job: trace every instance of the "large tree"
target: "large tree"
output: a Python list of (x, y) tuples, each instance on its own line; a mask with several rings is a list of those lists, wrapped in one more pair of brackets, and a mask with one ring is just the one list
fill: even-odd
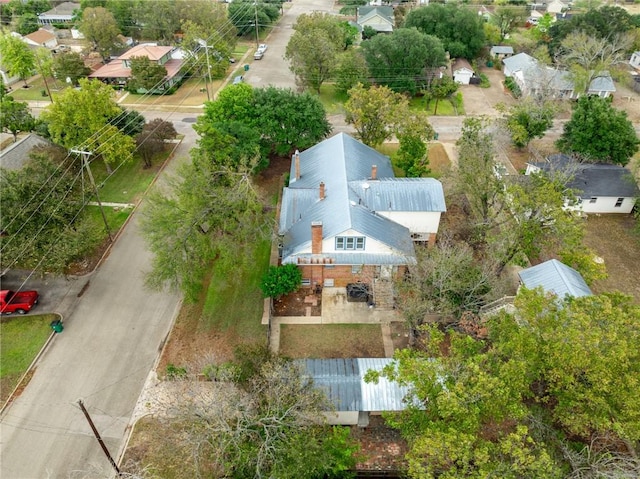
[(7, 73), (11, 76), (16, 75), (27, 85), (27, 80), (34, 72), (36, 68), (36, 60), (33, 52), (24, 41), (8, 33), (5, 33), (0, 36), (0, 54), (3, 64), (7, 69)]
[(68, 89), (61, 93), (55, 102), (42, 112), (41, 117), (47, 123), (51, 139), (56, 143), (68, 149), (77, 149), (88, 150), (102, 158), (108, 166), (120, 162), (130, 160), (134, 147), (134, 142), (132, 138), (120, 132), (116, 126), (111, 125), (110, 121), (120, 114), (122, 110), (115, 101), (113, 89), (99, 81), (82, 79), (79, 83), (80, 89)]
[(565, 124), (563, 134), (556, 144), (559, 149), (563, 152), (576, 155), (585, 161), (598, 162), (608, 162), (622, 165), (626, 165), (630, 159), (639, 149), (640, 143), (632, 123), (628, 120), (626, 112), (619, 110), (612, 106), (610, 99), (606, 99), (595, 96), (584, 96), (579, 98), (574, 108), (571, 119)]
[(254, 37), (257, 42), (259, 32), (267, 28), (278, 19), (280, 12), (279, 5), (267, 3), (255, 3), (250, 0), (236, 0), (229, 4), (228, 9), (228, 20), (234, 25), (237, 30), (239, 35), (250, 37)]
[(425, 7), (421, 7), (413, 10), (407, 15), (404, 27), (409, 28), (414, 27), (426, 34), (435, 36), (441, 40), (445, 48), (450, 54), (452, 58), (465, 58), (470, 60), (476, 57), (478, 53), (485, 43), (483, 26), (484, 20), (474, 10), (455, 3), (440, 4), (433, 3)]
[(178, 16), (178, 10), (176, 7), (176, 0), (167, 0), (160, 2), (156, 2), (142, 1), (136, 2), (133, 14), (136, 19), (136, 23), (141, 26), (140, 34), (142, 38), (151, 38), (156, 39), (166, 45), (174, 39), (174, 35), (180, 28), (180, 20)]
[(165, 150), (167, 145), (166, 141), (176, 139), (177, 133), (172, 123), (161, 119), (157, 118), (144, 125), (141, 132), (136, 137), (136, 142), (137, 150), (142, 157), (146, 168), (151, 167), (154, 156), (159, 153)]
[(31, 114), (27, 103), (14, 101), (12, 97), (8, 95), (4, 95), (0, 104), (0, 109), (2, 113), (0, 116), (0, 130), (8, 132), (12, 134), (14, 138), (14, 142), (17, 141), (17, 137), (20, 132), (28, 132), (33, 130), (35, 126), (35, 119)]
[(82, 56), (76, 52), (64, 52), (55, 56), (53, 62), (53, 69), (55, 77), (60, 81), (67, 82), (74, 86), (78, 86), (80, 78), (84, 78), (90, 73), (90, 69), (85, 65)]
[(82, 13), (82, 18), (80, 22), (79, 29), (84, 35), (87, 40), (91, 42), (93, 50), (99, 52), (103, 58), (108, 58), (111, 52), (118, 43), (118, 36), (121, 32), (112, 13), (102, 7), (86, 8)]
[(372, 78), (378, 84), (387, 86), (396, 92), (406, 92), (414, 94), (430, 82), (433, 76), (432, 70), (445, 65), (445, 51), (441, 42), (436, 37), (422, 33), (414, 28), (398, 29), (387, 35), (378, 35), (362, 43), (362, 47), (369, 71)]
[(152, 60), (145, 56), (131, 58), (130, 62), (131, 66), (131, 78), (129, 79), (128, 88), (131, 91), (136, 92), (140, 90), (153, 92), (159, 90), (163, 84), (167, 73), (166, 67)]
[(367, 86), (369, 73), (366, 61), (361, 53), (360, 49), (350, 48), (340, 54), (337, 58), (337, 63), (334, 78), (334, 84), (336, 89), (341, 93), (346, 94), (352, 88), (359, 83)]
[(353, 124), (359, 138), (364, 143), (373, 147), (380, 145), (391, 137), (395, 131), (404, 113), (408, 112), (408, 102), (406, 98), (384, 86), (374, 86), (368, 89), (360, 84), (349, 90), (349, 99), (345, 105), (347, 123)]
[(527, 97), (518, 102), (507, 111), (504, 120), (504, 124), (510, 134), (512, 143), (517, 147), (522, 148), (527, 146), (533, 138), (542, 138), (546, 131), (552, 126), (555, 112), (555, 106), (553, 102), (549, 101), (537, 101), (531, 97)]
[(496, 9), (491, 17), (491, 22), (496, 25), (499, 31), (499, 37), (498, 41), (502, 42), (519, 24), (523, 23), (527, 16), (527, 11), (525, 7), (520, 7), (512, 5), (506, 5), (496, 8)]

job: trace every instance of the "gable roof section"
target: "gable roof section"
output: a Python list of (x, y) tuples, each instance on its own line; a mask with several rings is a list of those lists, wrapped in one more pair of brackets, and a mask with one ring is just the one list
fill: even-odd
[(45, 29), (40, 28), (36, 31), (24, 36), (24, 38), (28, 39), (37, 44), (41, 45), (48, 41), (57, 38), (54, 34)]
[(512, 72), (532, 70), (537, 68), (538, 64), (537, 60), (533, 57), (526, 53), (522, 52), (502, 60), (503, 64)]
[(367, 17), (372, 14), (376, 14), (383, 18), (392, 24), (394, 23), (394, 11), (392, 7), (386, 6), (361, 6), (357, 7), (357, 11), (358, 23), (360, 23), (361, 18)]
[(537, 265), (523, 270), (518, 273), (524, 286), (529, 289), (534, 289), (538, 287), (542, 287), (544, 291), (553, 293), (560, 298), (567, 296), (579, 297), (593, 294), (590, 289), (579, 272), (555, 259), (553, 259)]
[(33, 148), (38, 146), (51, 144), (48, 140), (33, 133), (31, 133), (24, 138), (6, 148), (0, 152), (0, 167), (9, 170), (17, 170), (22, 168), (29, 161), (30, 157), (29, 155)]
[(507, 46), (497, 45), (491, 47), (490, 52), (491, 55), (506, 54), (512, 54), (514, 53), (513, 48), (512, 46)]
[(381, 377), (377, 383), (365, 383), (364, 377), (368, 370), (382, 371), (384, 367), (393, 363), (393, 358), (347, 358), (343, 359), (308, 359), (300, 361), (303, 368), (303, 374), (312, 379), (315, 385), (324, 391), (335, 406), (337, 411), (366, 411), (370, 412), (385, 411), (400, 411), (405, 409), (406, 405), (404, 399), (409, 392), (409, 388)]
[(547, 161), (530, 163), (544, 171), (569, 171), (573, 177), (567, 186), (572, 189), (577, 190), (582, 198), (601, 197), (640, 197), (640, 189), (630, 171), (622, 166), (603, 163), (578, 163), (568, 155), (556, 154), (548, 157)]
[(75, 10), (80, 10), (81, 6), (80, 3), (68, 2), (64, 2), (51, 9), (39, 15), (40, 16), (56, 16), (67, 15), (72, 16)]
[(143, 44), (145, 43), (137, 45), (118, 57), (118, 60), (126, 60), (135, 57), (146, 57), (153, 61), (158, 61), (173, 50), (175, 48), (170, 46), (160, 46), (153, 44)]
[[(377, 181), (354, 181), (349, 183), (350, 198), (365, 206), (373, 212), (388, 211), (417, 212), (423, 211), (446, 212), (442, 183), (432, 178), (382, 178)], [(362, 188), (366, 184), (368, 188)]]
[(474, 72), (474, 71), (471, 65), (466, 59), (460, 58), (455, 60), (455, 61), (452, 65), (452, 70), (454, 73), (461, 70), (466, 70), (472, 73)]

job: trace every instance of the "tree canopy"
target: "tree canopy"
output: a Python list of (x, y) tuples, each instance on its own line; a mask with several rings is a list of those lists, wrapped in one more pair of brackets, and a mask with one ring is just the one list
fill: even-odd
[(164, 80), (167, 75), (167, 71), (165, 67), (152, 60), (145, 56), (131, 58), (130, 62), (131, 66), (131, 77), (128, 84), (128, 88), (135, 93), (140, 90), (149, 91), (158, 90), (163, 84)]
[(254, 36), (258, 32), (264, 30), (279, 18), (280, 12), (279, 6), (271, 3), (254, 3), (250, 0), (236, 0), (229, 4), (228, 9), (228, 20), (233, 23), (239, 35), (244, 36)]
[(73, 86), (78, 86), (80, 79), (85, 77), (90, 73), (90, 69), (85, 66), (82, 56), (76, 52), (64, 52), (55, 56), (53, 60), (53, 69), (55, 77), (59, 80), (65, 82), (68, 78)]
[(0, 130), (10, 132), (14, 138), (14, 142), (17, 141), (17, 135), (21, 132), (28, 132), (34, 129), (36, 122), (30, 111), (27, 103), (14, 101), (12, 97), (8, 95), (3, 95), (0, 105), (0, 109), (2, 113), (0, 116)]
[(445, 50), (449, 52), (452, 58), (465, 58), (470, 60), (476, 57), (478, 53), (485, 43), (483, 24), (485, 20), (472, 9), (466, 8), (466, 6), (453, 3), (442, 4), (438, 3), (433, 3), (426, 6), (411, 10), (406, 18), (404, 27), (409, 28), (414, 27), (425, 34), (434, 36), (440, 39), (444, 45)]
[(606, 162), (623, 165), (627, 164), (632, 156), (639, 150), (640, 142), (632, 123), (628, 120), (626, 112), (619, 110), (613, 107), (610, 100), (596, 96), (581, 96), (574, 107), (571, 119), (565, 124), (563, 134), (555, 144), (562, 152), (579, 156), (583, 160), (593, 162)]
[(111, 12), (102, 7), (88, 8), (83, 10), (79, 29), (91, 43), (94, 50), (100, 53), (104, 58), (108, 58), (111, 52), (118, 42), (118, 37), (121, 33), (119, 29), (116, 21)]
[(25, 42), (9, 33), (3, 33), (0, 37), (0, 54), (2, 57), (2, 61), (10, 76), (16, 75), (27, 84), (26, 79), (32, 75), (35, 70), (35, 55)]
[(387, 86), (394, 91), (414, 94), (428, 84), (434, 76), (432, 70), (445, 64), (445, 51), (441, 41), (433, 36), (422, 33), (414, 28), (402, 28), (394, 30), (392, 34), (382, 35), (377, 35), (370, 39), (363, 42), (361, 46), (371, 77), (377, 84)]

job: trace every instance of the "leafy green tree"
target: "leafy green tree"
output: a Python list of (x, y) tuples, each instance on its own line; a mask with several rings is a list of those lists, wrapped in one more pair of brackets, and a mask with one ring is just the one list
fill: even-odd
[(513, 30), (517, 26), (525, 20), (527, 16), (527, 11), (525, 7), (515, 7), (511, 5), (497, 7), (491, 18), (491, 22), (497, 26), (499, 30), (499, 41), (502, 42)]
[(262, 222), (262, 206), (250, 180), (250, 168), (232, 170), (219, 165), (224, 164), (225, 158), (211, 160), (211, 156), (224, 155), (224, 150), (213, 149), (208, 156), (194, 155), (192, 162), (180, 168), (177, 175), (169, 184), (171, 194), (167, 195), (165, 191), (156, 191), (149, 197), (142, 225), (143, 233), (154, 256), (147, 282), (152, 288), (161, 288), (167, 285), (184, 293), (188, 301), (195, 301), (202, 290), (203, 281), (213, 262), (230, 267), (245, 257), (245, 248), (250, 248), (260, 237), (260, 226)]
[(413, 94), (429, 82), (430, 76), (428, 70), (445, 65), (445, 52), (441, 42), (435, 37), (424, 34), (413, 28), (401, 28), (388, 35), (378, 35), (369, 40), (363, 42), (361, 46), (372, 78), (379, 84), (387, 86), (397, 92), (406, 92)]
[[(205, 68), (210, 68), (211, 78), (221, 78), (225, 76), (229, 66), (229, 62), (236, 40), (235, 28), (224, 25), (220, 25), (220, 21), (226, 16), (220, 16), (218, 21), (205, 25), (188, 20), (182, 22), (182, 30), (184, 35), (182, 45), (191, 54), (187, 58), (187, 65), (191, 61), (198, 70), (202, 70)], [(221, 35), (218, 31), (224, 32)], [(206, 74), (205, 70), (202, 75)]]
[(99, 230), (89, 222), (75, 219), (83, 204), (82, 181), (74, 168), (61, 168), (54, 162), (50, 151), (43, 150), (35, 153), (32, 160), (23, 169), (2, 171), (0, 178), (0, 230), (4, 231), (0, 241), (2, 269), (19, 267), (27, 269), (31, 268), (58, 273), (64, 272), (71, 263), (81, 259), (93, 249), (102, 238)]
[(123, 134), (132, 137), (137, 135), (142, 132), (146, 122), (144, 116), (135, 110), (128, 110), (123, 107), (119, 106), (120, 110), (120, 113), (109, 120), (109, 124), (116, 126)]
[(152, 60), (144, 56), (131, 58), (131, 77), (128, 84), (128, 88), (132, 91), (136, 92), (141, 90), (148, 91), (156, 91), (161, 88), (167, 75), (167, 71), (165, 67)]
[(241, 36), (251, 36), (267, 28), (279, 18), (280, 12), (279, 6), (267, 3), (259, 3), (255, 4), (250, 0), (237, 0), (229, 4), (228, 9), (228, 18), (233, 24)]
[(429, 88), (430, 94), (436, 101), (434, 109), (434, 115), (437, 114), (437, 109), (439, 101), (449, 98), (458, 90), (459, 86), (452, 78), (445, 74), (442, 78), (432, 83)]
[(336, 46), (339, 51), (344, 51), (355, 42), (357, 35), (357, 28), (350, 26), (348, 22), (343, 21), (334, 15), (321, 12), (313, 12), (308, 14), (303, 14), (298, 17), (293, 27), (296, 32), (304, 33), (313, 30), (321, 30), (327, 33), (329, 38)]
[(552, 102), (537, 102), (529, 97), (527, 97), (510, 108), (505, 118), (505, 125), (511, 136), (512, 143), (516, 146), (520, 148), (527, 146), (532, 139), (543, 137), (546, 131), (552, 126), (555, 112), (555, 108)]
[(335, 86), (338, 91), (345, 94), (352, 88), (358, 84), (368, 85), (368, 68), (366, 62), (359, 49), (348, 49), (340, 54), (337, 59), (337, 63), (335, 71)]
[(82, 18), (79, 25), (79, 29), (90, 43), (91, 42), (93, 50), (99, 52), (103, 58), (108, 58), (111, 52), (118, 43), (118, 37), (121, 33), (119, 29), (116, 21), (111, 12), (102, 7), (86, 8), (82, 13)]
[(347, 123), (353, 124), (360, 140), (367, 145), (374, 147), (381, 144), (392, 136), (404, 113), (408, 112), (408, 102), (406, 98), (384, 86), (375, 86), (368, 89), (359, 84), (349, 91), (349, 99), (345, 105)]
[(372, 27), (369, 25), (365, 25), (362, 32), (362, 39), (364, 40), (368, 40), (372, 38), (378, 34), (377, 30), (376, 30)]
[(33, 13), (23, 13), (18, 19), (16, 23), (16, 27), (15, 31), (19, 33), (24, 36), (34, 32), (38, 30), (39, 28), (37, 15)]
[(420, 177), (430, 174), (428, 154), (428, 141), (432, 140), (435, 135), (426, 115), (422, 113), (406, 114), (398, 125), (396, 135), (399, 142), (399, 148), (395, 156), (395, 164), (402, 169), (407, 177)]
[(576, 155), (587, 161), (600, 162), (606, 162), (623, 165), (627, 164), (632, 156), (639, 150), (640, 142), (632, 123), (628, 120), (626, 112), (618, 110), (613, 107), (610, 100), (594, 96), (581, 96), (574, 107), (571, 119), (565, 124), (563, 134), (555, 144), (562, 152)]
[(131, 159), (134, 148), (134, 142), (132, 138), (121, 133), (117, 127), (108, 123), (121, 113), (121, 109), (115, 101), (113, 89), (97, 80), (80, 79), (80, 89), (67, 89), (60, 94), (55, 102), (42, 112), (41, 117), (47, 124), (52, 141), (68, 149), (82, 148), (101, 156), (108, 168), (113, 164)]
[(53, 65), (53, 57), (50, 50), (43, 48), (37, 48), (34, 53), (36, 70), (38, 74), (40, 74), (44, 83), (46, 92), (51, 102), (53, 102), (53, 97), (49, 85), (49, 79), (54, 78)]
[(290, 70), (295, 74), (297, 83), (302, 86), (312, 88), (318, 93), (322, 84), (333, 76), (337, 62), (338, 48), (327, 31), (320, 29), (313, 29), (306, 31), (297, 29), (291, 37), (287, 46), (285, 57), (290, 63)]
[(434, 36), (440, 39), (444, 45), (445, 50), (449, 52), (452, 58), (465, 58), (469, 60), (475, 58), (485, 43), (483, 26), (484, 20), (474, 10), (455, 3), (440, 4), (432, 3), (427, 6), (414, 9), (406, 16), (405, 29), (414, 27), (425, 34)]
[(173, 41), (174, 35), (180, 28), (180, 20), (176, 6), (176, 0), (166, 0), (168, 1), (156, 2), (140, 1), (135, 4), (133, 14), (136, 19), (136, 24), (141, 26), (140, 34), (142, 38), (151, 38), (156, 39), (164, 44), (168, 44)]
[(12, 134), (16, 143), (17, 137), (20, 132), (28, 132), (33, 130), (35, 126), (35, 119), (31, 114), (27, 103), (14, 101), (11, 96), (5, 95), (0, 103), (0, 109), (3, 113), (0, 116), (0, 127), (1, 131), (5, 131)]
[(295, 291), (300, 287), (302, 279), (302, 271), (294, 264), (287, 264), (279, 266), (270, 266), (262, 279), (260, 286), (265, 298), (271, 297), (275, 299)]
[(35, 55), (25, 42), (18, 38), (13, 36), (9, 33), (5, 33), (0, 36), (0, 54), (3, 64), (7, 69), (7, 73), (11, 76), (16, 75), (23, 81), (26, 87), (27, 85), (26, 79), (31, 76), (35, 70)]
[(84, 65), (84, 61), (80, 54), (76, 52), (64, 52), (55, 56), (53, 60), (53, 69), (55, 77), (59, 80), (65, 82), (69, 79), (71, 84), (74, 86), (78, 86), (80, 78), (85, 78), (90, 73), (90, 69)]
[(139, 38), (139, 31), (140, 27), (134, 14), (135, 10), (135, 0), (106, 0), (103, 5), (93, 5), (94, 7), (98, 6), (102, 6), (112, 14), (119, 30), (126, 36), (130, 36), (135, 38)]

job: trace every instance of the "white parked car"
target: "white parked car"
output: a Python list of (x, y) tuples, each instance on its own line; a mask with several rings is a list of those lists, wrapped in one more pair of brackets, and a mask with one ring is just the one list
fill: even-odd
[(258, 47), (257, 52), (260, 52), (264, 54), (268, 48), (268, 45), (266, 44), (260, 44)]
[(257, 50), (254, 55), (254, 60), (261, 60), (263, 58), (264, 52)]

